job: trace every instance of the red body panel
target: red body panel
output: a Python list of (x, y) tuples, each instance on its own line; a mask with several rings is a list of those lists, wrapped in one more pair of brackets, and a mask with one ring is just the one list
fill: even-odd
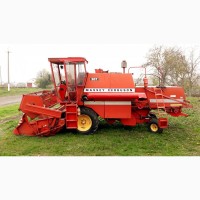
[(124, 118), (131, 118), (131, 102), (129, 101), (86, 101), (84, 104), (85, 106), (93, 109), (97, 114), (103, 118), (113, 118), (117, 119)]
[(111, 118), (120, 119), (127, 118), (131, 118), (131, 105), (105, 105), (105, 118)]
[(135, 87), (135, 85), (131, 74), (113, 73), (91, 73), (89, 74), (88, 74), (86, 83), (85, 88), (107, 88), (111, 89), (118, 88), (124, 89), (122, 88), (130, 88), (134, 89)]
[(111, 73), (95, 73), (93, 74), (88, 74), (88, 75), (84, 91), (84, 96), (86, 96), (88, 101), (84, 101), (84, 105), (91, 108), (99, 115), (103, 118), (109, 119), (110, 118), (118, 119), (131, 118), (131, 100), (140, 96), (145, 96), (145, 93), (135, 94), (135, 85), (131, 74)]

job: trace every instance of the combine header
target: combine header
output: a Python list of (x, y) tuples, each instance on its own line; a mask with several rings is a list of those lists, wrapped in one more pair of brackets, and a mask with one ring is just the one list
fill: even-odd
[(87, 73), (86, 69), (87, 59), (79, 57), (71, 57), (69, 58), (49, 58), (54, 86), (54, 91), (44, 91), (23, 95), (22, 100), (20, 105), (20, 109), (23, 113), (22, 118), (14, 131), (16, 135), (39, 136), (47, 136), (54, 135), (64, 128), (69, 129), (74, 129), (83, 134), (93, 134), (98, 128), (98, 117), (101, 117), (111, 124), (118, 120), (124, 125), (131, 126), (146, 123), (150, 131), (156, 133), (161, 133), (163, 129), (168, 127), (168, 123), (167, 114), (175, 117), (188, 115), (182, 112), (182, 108), (190, 108), (191, 106), (186, 98), (183, 88), (175, 86), (171, 87), (149, 86), (145, 71), (144, 86), (136, 87), (131, 73), (125, 73), (126, 62), (122, 62), (123, 73), (109, 73), (100, 69), (96, 69), (94, 73)]

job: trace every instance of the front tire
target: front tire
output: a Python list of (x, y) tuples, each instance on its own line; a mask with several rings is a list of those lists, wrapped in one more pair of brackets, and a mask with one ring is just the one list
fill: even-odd
[(81, 113), (78, 117), (78, 126), (77, 131), (82, 134), (86, 135), (93, 134), (98, 128), (99, 122), (97, 114), (91, 109), (90, 108), (82, 107), (81, 109)]
[(148, 126), (149, 131), (153, 133), (162, 133), (163, 131), (163, 129), (159, 127), (158, 122), (159, 121), (155, 118), (152, 118), (149, 123)]

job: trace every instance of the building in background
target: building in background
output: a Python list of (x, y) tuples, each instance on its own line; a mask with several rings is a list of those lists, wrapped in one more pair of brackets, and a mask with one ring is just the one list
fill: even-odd
[(26, 84), (27, 88), (32, 88), (33, 86), (34, 85), (30, 82), (27, 82), (27, 86)]
[(29, 79), (31, 80), (27, 81), (26, 86), (28, 88), (33, 88), (37, 87), (35, 83), (35, 79), (33, 78), (34, 79)]

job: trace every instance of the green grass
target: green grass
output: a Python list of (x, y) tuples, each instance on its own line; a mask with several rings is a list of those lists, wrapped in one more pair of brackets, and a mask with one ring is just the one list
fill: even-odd
[(15, 105), (5, 106), (0, 107), (0, 121), (5, 119), (8, 118), (18, 115), (20, 112), (18, 111), (19, 105), (20, 104), (13, 104)]
[(0, 97), (3, 96), (9, 96), (20, 95), (29, 93), (39, 91), (43, 89), (35, 88), (11, 88), (9, 92), (8, 92), (7, 88), (4, 88), (0, 87)]
[[(196, 98), (192, 98), (191, 101), (194, 107), (195, 108), (185, 110), (190, 116), (186, 118), (182, 117), (176, 118), (170, 117), (169, 122), (169, 128), (164, 130), (163, 134), (152, 134), (147, 131), (146, 125), (139, 125), (135, 127), (125, 127), (118, 123), (114, 126), (109, 125), (102, 121), (97, 132), (93, 135), (86, 136), (78, 134), (75, 134), (69, 131), (59, 133), (55, 136), (49, 137), (37, 137), (15, 136), (12, 132), (18, 121), (17, 119), (0, 124), (0, 156), (19, 156), (23, 155), (42, 156), (200, 156), (200, 101)], [(14, 106), (4, 107), (3, 109), (7, 109), (7, 113), (11, 112), (15, 115), (18, 111), (14, 112), (13, 109), (16, 105)], [(2, 115), (2, 109), (0, 112)]]

